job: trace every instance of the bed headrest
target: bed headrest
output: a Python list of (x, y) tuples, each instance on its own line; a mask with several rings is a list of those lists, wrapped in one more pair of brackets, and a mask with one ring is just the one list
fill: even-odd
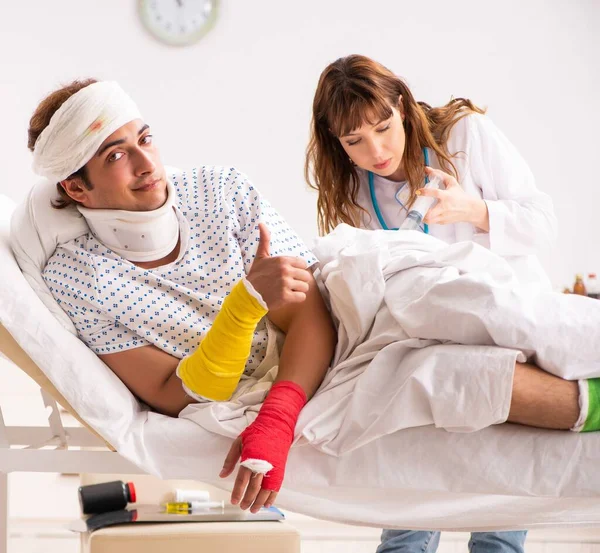
[(46, 306), (69, 332), (76, 333), (72, 322), (54, 299), (41, 274), (46, 264), (58, 245), (74, 239), (88, 232), (87, 224), (76, 208), (71, 206), (60, 210), (52, 207), (51, 202), (59, 198), (55, 183), (42, 179), (35, 184), (24, 201), (19, 204), (12, 215), (10, 237), (12, 250), (25, 278)]
[[(69, 318), (56, 301), (42, 278), (42, 271), (58, 245), (63, 244), (87, 233), (89, 229), (85, 220), (73, 205), (60, 210), (52, 207), (52, 202), (60, 197), (55, 184), (45, 179), (40, 179), (33, 187), (24, 201), (19, 204), (13, 213), (10, 226), (10, 242), (16, 260), (27, 281), (46, 306), (68, 331), (76, 334), (74, 326)], [(173, 167), (165, 167), (166, 173), (178, 171)]]
[(89, 232), (85, 220), (73, 205), (63, 209), (54, 209), (50, 203), (60, 198), (55, 185), (44, 178), (35, 184), (24, 201), (16, 209), (11, 221), (11, 237), (12, 245), (20, 265), (23, 257), (41, 273), (48, 260), (55, 250), (58, 244), (64, 243)]

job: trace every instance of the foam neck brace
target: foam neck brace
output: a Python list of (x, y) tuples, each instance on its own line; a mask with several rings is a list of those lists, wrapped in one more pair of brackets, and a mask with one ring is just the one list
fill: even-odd
[(177, 244), (180, 232), (179, 223), (175, 209), (175, 189), (171, 182), (167, 180), (167, 200), (160, 208), (150, 211), (133, 211), (109, 209), (93, 209), (77, 206), (79, 211), (85, 219), (93, 235), (108, 248), (128, 260), (134, 262), (146, 262), (158, 260), (166, 256), (173, 251)]

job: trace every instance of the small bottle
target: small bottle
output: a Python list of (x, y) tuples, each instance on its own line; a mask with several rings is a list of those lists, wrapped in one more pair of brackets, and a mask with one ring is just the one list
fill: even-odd
[(203, 490), (198, 490), (176, 489), (174, 496), (174, 502), (178, 503), (191, 502), (208, 502), (210, 499), (210, 495), (209, 491)]
[(585, 296), (587, 295), (586, 288), (583, 281), (583, 277), (581, 274), (577, 274), (573, 288), (573, 293), (576, 294)]
[(588, 276), (586, 288), (588, 297), (595, 299), (600, 299), (600, 284), (595, 273), (589, 273)]
[(164, 493), (159, 496), (158, 504), (174, 503), (198, 501), (210, 501), (210, 492), (206, 490), (194, 489), (172, 489), (170, 486)]

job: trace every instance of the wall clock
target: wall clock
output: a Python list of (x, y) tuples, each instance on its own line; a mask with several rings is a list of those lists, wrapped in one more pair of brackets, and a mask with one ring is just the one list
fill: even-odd
[(203, 37), (213, 26), (217, 16), (219, 0), (139, 0), (139, 14), (144, 27), (156, 38), (164, 43), (175, 46), (187, 46), (195, 43)]

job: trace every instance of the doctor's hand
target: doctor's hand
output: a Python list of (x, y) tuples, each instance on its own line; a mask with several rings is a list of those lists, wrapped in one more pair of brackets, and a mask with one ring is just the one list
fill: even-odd
[(487, 205), (482, 199), (473, 197), (466, 193), (454, 177), (446, 172), (428, 167), (424, 171), (431, 177), (436, 176), (441, 179), (444, 186), (444, 190), (432, 189), (419, 189), (416, 194), (435, 198), (439, 201), (429, 210), (424, 219), (424, 223), (443, 225), (462, 222), (468, 222), (484, 231), (489, 231), (489, 216)]
[(307, 263), (300, 257), (282, 256), (270, 257), (270, 233), (265, 223), (259, 223), (259, 244), (254, 261), (246, 278), (250, 283), (260, 294), (270, 310), (276, 310), (290, 303), (302, 303), (306, 298), (306, 294), (309, 290), (309, 284), (312, 279), (312, 274), (307, 268)]

